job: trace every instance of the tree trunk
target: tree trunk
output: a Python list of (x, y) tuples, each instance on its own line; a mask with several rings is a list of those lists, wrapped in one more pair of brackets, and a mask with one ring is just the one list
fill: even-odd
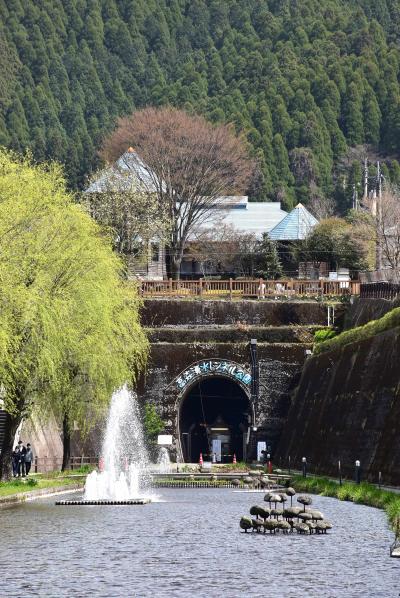
[(69, 468), (70, 460), (71, 435), (68, 420), (67, 414), (64, 414), (63, 421), (63, 457), (62, 466), (61, 470), (64, 471)]
[(176, 256), (172, 256), (171, 263), (171, 277), (175, 280), (179, 280), (180, 278), (180, 271), (182, 258), (180, 258)]
[(180, 280), (180, 271), (183, 251), (177, 249), (172, 246), (166, 246), (166, 266), (167, 274), (168, 278), (171, 278), (175, 280)]
[(7, 413), (6, 425), (3, 445), (0, 452), (0, 480), (4, 481), (12, 479), (12, 455), (15, 436), (17, 430), (22, 420), (21, 416), (13, 416)]

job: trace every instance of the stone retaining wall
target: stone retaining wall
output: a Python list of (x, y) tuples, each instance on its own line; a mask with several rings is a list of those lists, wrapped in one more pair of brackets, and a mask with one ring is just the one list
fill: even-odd
[[(142, 320), (147, 329), (151, 345), (149, 361), (145, 376), (139, 381), (138, 394), (141, 401), (153, 404), (165, 422), (166, 432), (177, 438), (179, 415), (176, 404), (177, 394), (166, 392), (173, 379), (193, 363), (208, 359), (219, 359), (232, 361), (250, 371), (250, 340), (256, 338), (260, 373), (260, 391), (256, 411), (255, 426), (257, 430), (252, 437), (253, 446), (260, 440), (268, 440), (274, 448), (278, 441), (290, 403), (290, 395), (298, 381), (305, 357), (305, 351), (312, 346), (314, 330), (327, 324), (327, 306), (316, 301), (270, 301), (244, 300), (232, 301), (224, 300), (202, 301), (179, 299), (145, 299)], [(336, 310), (337, 317), (341, 319), (345, 308), (339, 303)]]
[(383, 299), (356, 298), (346, 311), (344, 322), (344, 328), (348, 329), (364, 325), (370, 321), (378, 319), (385, 315), (389, 311), (395, 307), (400, 307), (400, 299), (391, 300)]
[[(327, 325), (327, 308), (325, 304), (314, 300), (305, 301), (239, 300), (232, 301), (224, 300), (213, 300), (157, 299), (146, 299), (142, 314), (142, 322), (145, 327), (156, 328), (167, 326), (198, 326), (221, 325), (234, 325), (239, 322), (246, 325), (280, 326), (297, 324), (302, 325)], [(342, 304), (338, 303), (336, 307), (336, 315), (339, 320), (346, 308)]]
[(400, 327), (382, 333), (372, 338), (351, 344), (336, 350), (311, 357), (306, 362), (299, 385), (294, 397), (278, 448), (278, 456), (285, 465), (290, 455), (292, 467), (300, 468), (302, 456), (306, 457), (312, 472), (337, 476), (337, 463), (340, 458), (343, 474), (353, 477), (355, 460), (360, 460), (364, 476), (375, 483), (381, 470), (384, 484), (400, 485)]

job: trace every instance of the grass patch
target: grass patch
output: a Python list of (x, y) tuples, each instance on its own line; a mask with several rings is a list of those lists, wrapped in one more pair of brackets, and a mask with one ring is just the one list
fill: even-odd
[(211, 470), (217, 473), (229, 472), (233, 472), (237, 471), (241, 473), (245, 472), (249, 472), (250, 466), (243, 461), (240, 461), (235, 464), (231, 463), (221, 464), (215, 465), (214, 463)]
[(321, 329), (314, 332), (314, 343), (317, 344), (324, 342), (333, 338), (337, 336), (338, 335), (337, 331), (336, 331), (330, 327), (329, 328)]
[(297, 491), (306, 492), (332, 497), (341, 500), (348, 501), (385, 510), (387, 515), (390, 526), (394, 529), (397, 521), (400, 517), (400, 494), (386, 490), (382, 490), (371, 484), (364, 482), (360, 484), (349, 482), (345, 482), (341, 485), (337, 482), (331, 480), (327, 478), (311, 477), (304, 478), (301, 476), (296, 476), (291, 481)]
[(318, 354), (338, 349), (346, 345), (372, 337), (383, 332), (400, 326), (400, 307), (398, 307), (393, 309), (382, 317), (376, 320), (373, 320), (364, 325), (345, 331), (331, 339), (316, 344), (314, 351), (314, 354)]
[(72, 478), (59, 476), (58, 477), (42, 478), (37, 477), (17, 479), (6, 482), (0, 482), (0, 497), (9, 496), (20, 493), (27, 492), (38, 489), (55, 488), (75, 484), (78, 482)]

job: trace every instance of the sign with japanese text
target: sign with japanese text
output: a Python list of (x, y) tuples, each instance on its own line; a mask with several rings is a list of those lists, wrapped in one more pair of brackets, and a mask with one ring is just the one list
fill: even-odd
[(251, 383), (251, 375), (237, 364), (229, 361), (212, 359), (210, 360), (205, 360), (189, 367), (177, 378), (176, 383), (177, 388), (181, 391), (193, 380), (200, 377), (207, 377), (211, 375), (220, 375), (229, 377), (245, 385), (250, 387)]

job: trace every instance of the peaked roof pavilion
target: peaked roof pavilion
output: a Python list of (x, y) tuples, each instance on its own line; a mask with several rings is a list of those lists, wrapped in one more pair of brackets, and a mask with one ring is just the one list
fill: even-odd
[(108, 167), (101, 172), (99, 178), (92, 182), (85, 192), (90, 193), (100, 193), (109, 191), (112, 187), (120, 192), (129, 191), (135, 188), (139, 191), (150, 193), (154, 193), (156, 189), (154, 182), (155, 178), (151, 176), (152, 171), (148, 168), (134, 149), (131, 146), (112, 166)]
[(269, 237), (275, 241), (289, 241), (304, 240), (318, 222), (318, 220), (300, 203), (275, 226), (269, 231)]

